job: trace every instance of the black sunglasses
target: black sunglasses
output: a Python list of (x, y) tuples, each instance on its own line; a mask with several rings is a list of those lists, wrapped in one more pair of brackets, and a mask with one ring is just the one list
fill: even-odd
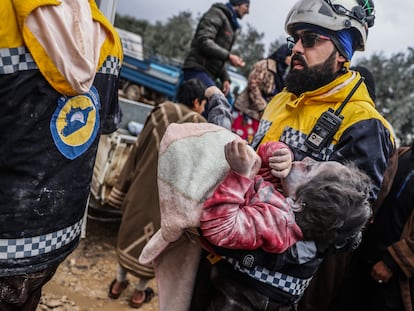
[(287, 44), (290, 49), (293, 49), (294, 46), (300, 39), (304, 48), (310, 48), (314, 47), (317, 41), (320, 40), (331, 40), (329, 37), (319, 34), (311, 32), (304, 32), (301, 34), (294, 34), (294, 35), (287, 38)]

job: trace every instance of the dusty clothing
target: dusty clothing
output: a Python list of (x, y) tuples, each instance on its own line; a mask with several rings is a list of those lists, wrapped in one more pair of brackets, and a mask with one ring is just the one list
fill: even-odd
[[(0, 39), (2, 65), (0, 67), (0, 92), (2, 96), (0, 107), (0, 138), (2, 145), (0, 152), (0, 224), (1, 229), (0, 238), (0, 277), (11, 276), (40, 272), (63, 261), (76, 247), (80, 239), (82, 222), (87, 204), (97, 146), (101, 133), (115, 131), (118, 115), (109, 113), (118, 109), (118, 76), (122, 60), (121, 42), (115, 30), (91, 0), (87, 7), (90, 21), (96, 28), (95, 35), (103, 39), (96, 55), (97, 61), (92, 77), (93, 83), (88, 92), (73, 94), (74, 90), (63, 92), (70, 82), (58, 73), (55, 66), (50, 66), (52, 56), (43, 55), (38, 62), (39, 45), (24, 22), (33, 14), (37, 14), (40, 5), (43, 12), (49, 7), (41, 5), (52, 1), (13, 1), (5, 0), (0, 2), (0, 17), (3, 22)], [(78, 39), (75, 35), (71, 38), (65, 37), (68, 41)], [(74, 60), (67, 54), (67, 64)], [(68, 17), (67, 24), (74, 22)]]
[[(217, 188), (211, 197), (205, 201), (200, 218), (200, 228), (203, 236), (211, 243), (220, 247), (213, 247), (217, 254), (224, 256), (223, 260), (210, 266), (211, 276), (214, 289), (209, 307), (215, 311), (219, 306), (225, 309), (233, 304), (240, 305), (245, 304), (246, 310), (261, 310), (260, 305), (266, 310), (265, 305), (268, 304), (293, 310), (294, 305), (303, 294), (322, 259), (317, 252), (317, 246), (312, 242), (297, 242), (303, 238), (301, 230), (295, 222), (294, 214), (283, 195), (278, 192), (273, 183), (264, 180), (260, 174), (251, 179), (230, 171), (224, 180)], [(268, 143), (259, 146), (258, 153), (262, 160), (262, 167), (259, 172), (264, 173), (269, 171), (268, 156), (278, 149), (287, 147), (280, 143)], [(240, 287), (243, 293), (237, 294), (229, 291), (230, 284), (236, 288)]]
[(148, 278), (153, 276), (153, 267), (146, 265), (138, 264), (138, 258), (143, 248), (152, 235), (160, 228), (160, 211), (158, 194), (157, 177), (158, 153), (161, 140), (168, 126), (172, 123), (179, 123), (192, 122), (197, 123), (206, 121), (202, 116), (184, 105), (170, 102), (165, 102), (154, 108), (148, 117), (141, 133), (127, 160), (114, 188), (118, 196), (122, 198), (122, 220), (118, 234), (117, 250), (120, 265), (132, 274), (138, 277)]
[(183, 69), (198, 69), (208, 73), (208, 74), (214, 81), (218, 78), (222, 81), (230, 81), (230, 79), (225, 66), (236, 37), (236, 32), (238, 25), (235, 16), (235, 12), (230, 8), (224, 4), (216, 3), (202, 16), (191, 44), (191, 50), (183, 65)]
[(204, 237), (213, 244), (224, 248), (241, 249), (247, 250), (261, 248), (267, 252), (274, 253), (279, 253), (283, 252), (303, 237), (300, 229), (295, 222), (294, 214), (285, 200), (284, 196), (277, 191), (272, 183), (266, 181), (259, 175), (252, 179), (240, 175), (231, 170), (226, 178), (219, 186), (211, 197), (204, 204), (200, 220), (200, 228)]

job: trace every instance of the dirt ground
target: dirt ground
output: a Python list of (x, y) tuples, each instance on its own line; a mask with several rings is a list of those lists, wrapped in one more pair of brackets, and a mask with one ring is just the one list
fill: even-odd
[[(60, 265), (57, 272), (49, 283), (44, 287), (41, 301), (38, 307), (37, 311), (117, 311), (135, 310), (128, 306), (128, 298), (132, 294), (133, 286), (136, 282), (135, 278), (128, 276), (130, 283), (129, 287), (122, 293), (118, 300), (112, 300), (108, 298), (107, 293), (108, 287), (115, 276), (117, 265), (115, 246), (119, 222), (104, 222), (88, 218), (86, 232), (86, 238), (83, 239), (76, 250)], [(158, 299), (156, 295), (150, 302), (145, 304), (137, 310), (144, 311), (158, 311)], [(149, 285), (157, 292), (154, 278)]]

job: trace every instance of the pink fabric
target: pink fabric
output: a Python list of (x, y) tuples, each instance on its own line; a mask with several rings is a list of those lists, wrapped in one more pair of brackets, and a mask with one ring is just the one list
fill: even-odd
[(227, 248), (238, 249), (256, 249), (261, 247), (265, 251), (273, 253), (280, 253), (284, 251), (303, 237), (301, 230), (295, 222), (294, 215), (283, 197), (274, 187), (272, 183), (266, 181), (258, 174), (253, 181), (230, 170), (226, 178), (218, 187), (211, 198), (207, 199), (201, 212), (200, 227), (204, 237), (212, 244)]
[(192, 123), (176, 124), (169, 125), (160, 143), (158, 170), (158, 183), (160, 203), (161, 227), (152, 237), (143, 250), (139, 258), (141, 264), (153, 263), (158, 286), (159, 304), (159, 311), (185, 311), (189, 309), (201, 251), (200, 247), (183, 232), (188, 228), (199, 227), (199, 217), (206, 197), (210, 197), (216, 187), (224, 178), (227, 174), (229, 167), (224, 154), (224, 145), (235, 139), (241, 139), (237, 135), (226, 129), (210, 123)]
[(36, 9), (27, 17), (26, 24), (28, 28), (33, 34), (47, 53), (59, 71), (77, 94), (83, 94), (88, 92), (94, 80), (99, 59), (100, 53), (100, 49), (107, 35), (101, 25), (93, 20), (90, 6), (88, 1), (76, 0), (63, 1), (58, 5), (48, 5), (40, 6)]

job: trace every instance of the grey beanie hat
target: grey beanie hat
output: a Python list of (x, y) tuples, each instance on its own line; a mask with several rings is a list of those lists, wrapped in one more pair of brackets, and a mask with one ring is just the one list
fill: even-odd
[(238, 6), (244, 4), (250, 4), (250, 1), (248, 0), (230, 0), (230, 3), (235, 6)]

